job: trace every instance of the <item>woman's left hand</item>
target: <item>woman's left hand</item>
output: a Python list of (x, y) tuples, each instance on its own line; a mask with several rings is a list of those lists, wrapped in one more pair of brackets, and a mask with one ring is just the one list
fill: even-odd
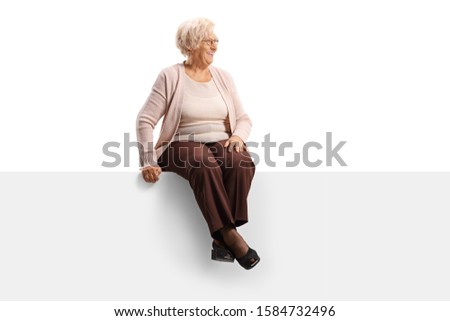
[(233, 135), (225, 142), (224, 147), (227, 148), (228, 146), (228, 150), (230, 153), (233, 149), (238, 152), (241, 152), (247, 149), (242, 139), (238, 136)]

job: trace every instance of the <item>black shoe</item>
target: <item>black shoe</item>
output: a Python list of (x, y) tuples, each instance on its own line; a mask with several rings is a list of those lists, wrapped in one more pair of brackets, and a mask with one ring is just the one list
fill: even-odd
[(244, 268), (248, 270), (252, 269), (255, 266), (259, 263), (260, 259), (260, 258), (255, 250), (254, 250), (249, 247), (248, 251), (247, 252), (243, 257), (237, 258), (236, 258), (239, 264)]
[(211, 259), (214, 260), (224, 262), (230, 262), (230, 263), (234, 262), (235, 257), (233, 255), (226, 247), (216, 244), (213, 240), (211, 254)]

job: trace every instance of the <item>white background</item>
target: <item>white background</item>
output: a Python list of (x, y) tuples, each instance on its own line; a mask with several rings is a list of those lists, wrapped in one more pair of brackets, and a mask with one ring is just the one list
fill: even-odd
[[(0, 1), (0, 171), (110, 171), (100, 165), (109, 160), (102, 152), (103, 145), (111, 140), (123, 144), (124, 132), (135, 138), (135, 119), (159, 71), (164, 67), (184, 60), (173, 43), (178, 24), (189, 18), (205, 16), (216, 22), (220, 46), (214, 64), (231, 72), (254, 125), (250, 141), (261, 142), (268, 133), (277, 144), (292, 140), (295, 152), (301, 152), (303, 144), (314, 140), (324, 145), (326, 132), (333, 132), (334, 142), (347, 141), (340, 154), (349, 167), (283, 167), (289, 156), (278, 158), (275, 169), (259, 163), (259, 171), (446, 171), (450, 170), (449, 131), (446, 109), (450, 108), (450, 41), (450, 5), (445, 1), (193, 1), (42, 1)], [(304, 199), (297, 205), (285, 205), (290, 211), (280, 212), (289, 219), (278, 224), (295, 230), (294, 221), (320, 220), (314, 213), (326, 213), (328, 229), (335, 220), (356, 234), (346, 233), (333, 244), (349, 256), (341, 258), (347, 265), (360, 258), (347, 254), (365, 244), (371, 245), (360, 265), (371, 265), (371, 252), (385, 258), (379, 250), (384, 245), (389, 255), (401, 263), (381, 271), (399, 273), (396, 286), (384, 288), (391, 295), (410, 286), (415, 290), (439, 284), (438, 275), (444, 275), (441, 298), (447, 297), (445, 264), (434, 264), (448, 257), (432, 252), (447, 245), (446, 178), (438, 173), (441, 184), (417, 183), (417, 176), (394, 178), (394, 182), (410, 183), (408, 190), (379, 175), (379, 184), (365, 185), (342, 178), (351, 188), (336, 184), (327, 193), (339, 191), (347, 197), (323, 212), (305, 209), (305, 203), (326, 206), (323, 180), (302, 180), (289, 176), (297, 185), (255, 184), (259, 202), (252, 202), (254, 223), (247, 233), (265, 259), (255, 272), (262, 274), (275, 264), (282, 265), (270, 254), (290, 252), (297, 243), (281, 241), (296, 234), (275, 232), (266, 239), (255, 226), (269, 223), (279, 204), (286, 204), (280, 186), (291, 187), (289, 200), (295, 203), (297, 194)], [(197, 224), (204, 234), (188, 228), (189, 217), (180, 216), (183, 211), (149, 211), (152, 199), (158, 197), (153, 185), (144, 184), (136, 171), (135, 181), (117, 185), (117, 175), (111, 176), (110, 189), (119, 193), (112, 197), (91, 181), (80, 175), (53, 186), (54, 180), (17, 174), (24, 182), (15, 184), (4, 181), (2, 192), (8, 202), (2, 200), (3, 252), (28, 262), (19, 269), (0, 274), (6, 279), (30, 280), (46, 285), (19, 293), (43, 293), (40, 289), (53, 289), (47, 279), (32, 276), (42, 270), (46, 273), (65, 265), (49, 280), (72, 281), (62, 274), (72, 267), (70, 259), (54, 265), (38, 256), (43, 252), (56, 261), (52, 251), (59, 246), (70, 245), (63, 256), (75, 259), (88, 254), (105, 265), (109, 263), (95, 252), (108, 235), (115, 243), (120, 240), (114, 232), (129, 227), (125, 224), (98, 234), (87, 221), (103, 227), (107, 217), (139, 226), (140, 234), (130, 228), (128, 242), (150, 251), (152, 247), (132, 240), (166, 235), (164, 226), (177, 222), (187, 249), (184, 253), (190, 264), (171, 267), (199, 271), (196, 264), (215, 264), (204, 259), (210, 252), (205, 227)], [(340, 302), (343, 320), (375, 319), (401, 320), (443, 319), (449, 301), (437, 303), (393, 302), (391, 309), (379, 301), (375, 303)], [(96, 320), (114, 319), (111, 308), (98, 302), (93, 307), (50, 304), (18, 302), (17, 308), (37, 319), (57, 319), (71, 312), (89, 319), (89, 311), (97, 311)], [(319, 257), (323, 255), (311, 241), (312, 225), (302, 225), (304, 241), (300, 248)], [(31, 319), (18, 314), (15, 303), (1, 303), (6, 319)], [(91, 251), (79, 252), (73, 221), (80, 229), (80, 235), (89, 236), (82, 244)], [(137, 151), (131, 150), (131, 168), (119, 167), (113, 171), (134, 171), (138, 169)], [(415, 269), (435, 270), (443, 270), (410, 282)], [(244, 271), (232, 266), (220, 266), (228, 275), (244, 277)], [(169, 185), (170, 180), (161, 186), (161, 192), (182, 187), (190, 197), (187, 185)], [(370, 275), (360, 283), (352, 283), (363, 288), (369, 280), (381, 289), (383, 285)], [(98, 269), (98, 283), (112, 276)], [(339, 214), (354, 215), (357, 219), (339, 221)], [(189, 198), (191, 213), (198, 214), (193, 199)], [(21, 261), (8, 259), (3, 270)], [(125, 191), (140, 201), (128, 203)], [(304, 254), (292, 260), (303, 267)], [(245, 274), (245, 280), (257, 279), (259, 274)], [(283, 196), (275, 203), (271, 189)], [(207, 271), (212, 279), (221, 274), (212, 269)], [(436, 291), (420, 292), (431, 300)], [(51, 233), (40, 233), (39, 224), (46, 226)], [(75, 207), (62, 201), (75, 197)], [(334, 273), (352, 273), (343, 266)], [(267, 273), (274, 278), (291, 274)], [(144, 220), (159, 234), (150, 233)], [(47, 224), (45, 217), (59, 218)], [(19, 244), (32, 254), (18, 250)], [(182, 208), (184, 203), (167, 203)], [(179, 246), (176, 239), (167, 246)], [(436, 277), (436, 283), (429, 283), (429, 277)], [(379, 231), (382, 245), (374, 235)], [(414, 269), (403, 269), (409, 262)], [(418, 249), (427, 259), (417, 256)], [(392, 217), (398, 226), (392, 229)], [(141, 265), (142, 273), (151, 273)], [(125, 287), (127, 279), (118, 279)], [(411, 263), (416, 259), (424, 266)], [(318, 262), (310, 259), (309, 267)], [(310, 155), (323, 158), (323, 153)], [(321, 228), (320, 221), (312, 227)], [(10, 281), (11, 288), (20, 289)], [(22, 242), (12, 242), (14, 236)]]
[[(258, 170), (419, 171), (449, 171), (450, 161), (447, 139), (450, 133), (446, 112), (450, 105), (450, 41), (450, 5), (444, 1), (132, 1), (26, 1), (2, 2), (0, 9), (1, 58), (0, 63), (0, 103), (1, 171), (91, 171), (108, 170), (100, 165), (114, 160), (102, 153), (103, 144), (110, 141), (123, 142), (125, 132), (135, 141), (135, 119), (160, 69), (184, 60), (174, 45), (174, 35), (179, 24), (189, 18), (204, 16), (214, 20), (220, 44), (214, 64), (230, 71), (234, 78), (246, 109), (255, 124), (249, 140), (260, 143), (269, 132), (274, 142), (292, 141), (294, 146), (284, 157), (276, 157), (276, 150), (271, 150), (272, 160), (278, 160), (274, 169), (260, 162)], [(342, 167), (336, 162), (330, 167), (309, 168), (302, 164), (287, 169), (284, 164), (310, 140), (325, 144), (325, 132), (332, 132), (334, 143), (348, 141), (339, 153), (349, 167)], [(133, 148), (131, 152), (131, 169), (122, 165), (114, 170), (133, 170), (138, 168), (137, 151)], [(323, 151), (311, 153), (311, 160), (324, 157)], [(263, 149), (254, 149), (263, 158)]]

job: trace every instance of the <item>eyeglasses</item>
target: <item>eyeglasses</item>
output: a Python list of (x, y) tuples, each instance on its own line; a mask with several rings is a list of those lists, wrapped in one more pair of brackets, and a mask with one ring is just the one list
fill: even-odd
[(217, 45), (219, 42), (219, 40), (217, 39), (206, 39), (201, 41), (211, 46), (213, 45)]

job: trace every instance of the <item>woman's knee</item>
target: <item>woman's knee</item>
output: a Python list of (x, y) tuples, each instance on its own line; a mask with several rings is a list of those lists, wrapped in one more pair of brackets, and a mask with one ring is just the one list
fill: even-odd
[(255, 165), (251, 157), (248, 152), (241, 152), (231, 151), (233, 152), (229, 152), (229, 154), (225, 156), (224, 160), (226, 169), (227, 168), (233, 168), (237, 170), (251, 171), (255, 169)]
[(196, 168), (202, 170), (207, 170), (207, 169), (219, 167), (219, 165), (216, 160), (214, 156), (208, 149), (208, 148), (203, 145), (198, 147), (191, 150), (189, 155), (187, 158), (188, 166), (192, 168)]

